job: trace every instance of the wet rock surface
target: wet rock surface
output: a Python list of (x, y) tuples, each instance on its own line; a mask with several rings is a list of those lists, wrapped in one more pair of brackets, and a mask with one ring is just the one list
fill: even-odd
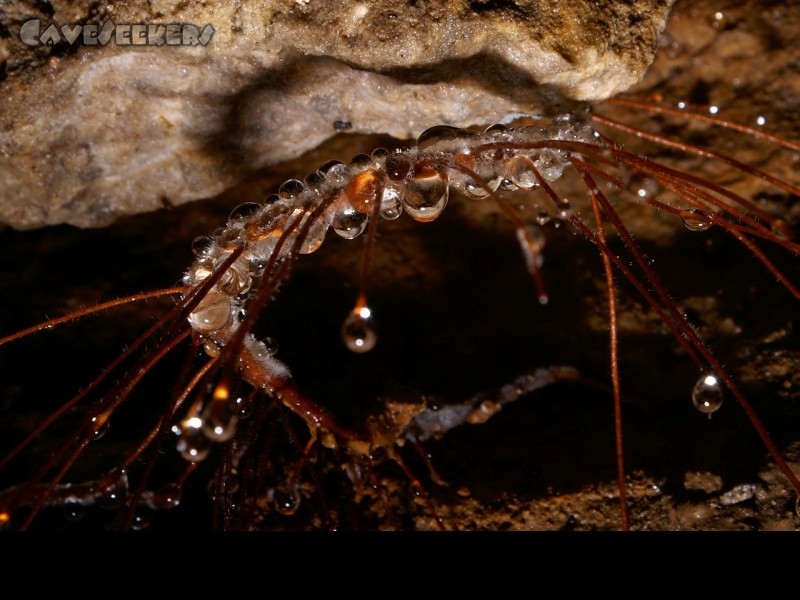
[[(3, 128), (0, 203), (0, 220), (18, 229), (64, 223), (85, 227), (108, 225), (119, 217), (217, 195), (261, 168), (299, 155), (343, 130), (358, 133), (386, 133), (404, 140), (437, 123), (460, 126), (499, 121), (513, 113), (542, 111), (577, 100), (598, 100), (623, 90), (638, 81), (652, 59), (671, 1), (641, 0), (630, 3), (573, 1), (556, 3), (533, 1), (502, 3), (447, 1), (419, 3), (284, 0), (203, 5), (169, 2), (106, 4), (62, 2), (9, 2), (1, 15), (0, 61), (6, 76), (0, 83), (0, 124)], [(104, 29), (105, 24), (149, 24), (145, 27)], [(184, 25), (183, 29), (165, 29), (171, 22)]]
[[(345, 412), (370, 409), (379, 395), (402, 394), (451, 402), (499, 388), (534, 368), (561, 363), (576, 366), (587, 380), (554, 385), (508, 406), (483, 425), (462, 427), (424, 446), (446, 487), (430, 482), (424, 463), (407, 447), (403, 454), (431, 497), (435, 511), (450, 528), (490, 530), (542, 529), (587, 530), (620, 528), (611, 400), (608, 388), (608, 333), (602, 265), (596, 250), (565, 227), (547, 227), (544, 274), (552, 302), (539, 307), (511, 228), (494, 207), (454, 197), (441, 219), (425, 226), (403, 218), (382, 226), (375, 256), (372, 298), (382, 332), (375, 352), (355, 359), (342, 349), (337, 331), (357, 292), (362, 243), (328, 239), (318, 252), (303, 259), (264, 320), (264, 334), (279, 340), (281, 356), (313, 396)], [(693, 408), (689, 395), (699, 373), (660, 321), (630, 287), (620, 283), (622, 393), (631, 526), (643, 530), (798, 530), (794, 492), (773, 464), (733, 397), (710, 419)], [(682, 312), (686, 312), (751, 401), (795, 471), (800, 468), (797, 303), (733, 237), (722, 231), (691, 232), (676, 218), (620, 198), (615, 206), (636, 236)], [(63, 226), (35, 232), (3, 231), (3, 270), (11, 275), (3, 313), (2, 333), (111, 297), (175, 283), (191, 259), (190, 241), (217, 228), (238, 202), (261, 199), (285, 178), (302, 175), (325, 161), (396, 143), (387, 138), (354, 136), (336, 139), (209, 202), (127, 219), (106, 230), (82, 231)], [(724, 114), (749, 123), (764, 115), (769, 131), (800, 140), (796, 111), (800, 89), (794, 48), (800, 13), (778, 4), (755, 11), (737, 2), (678, 3), (657, 60), (639, 88), (670, 100), (719, 105)], [(18, 439), (52, 409), (44, 401), (65, 399), (88, 381), (170, 304), (151, 302), (34, 336), (4, 351), (2, 411), (18, 410), (21, 422), (4, 421), (4, 439)], [(798, 158), (769, 152), (739, 134), (702, 128), (602, 105), (595, 110), (682, 139), (718, 143), (764, 169), (796, 183)], [(405, 477), (387, 467), (380, 480), (391, 500), (391, 510), (368, 494), (346, 523), (367, 527), (437, 529), (429, 505), (415, 498)], [(152, 528), (208, 528), (211, 515), (192, 511), (208, 502), (207, 479), (197, 476), (179, 508), (155, 514)], [(260, 528), (309, 528), (322, 527), (316, 488), (305, 483), (303, 504), (293, 517), (277, 514), (266, 499)], [(800, 222), (796, 198), (742, 185), (742, 192), (796, 226)], [(181, 360), (151, 377), (136, 398), (168, 398)], [(122, 446), (128, 419), (118, 416), (104, 441), (113, 460), (115, 443)], [(713, 179), (700, 160), (677, 159), (664, 150), (658, 159), (675, 160), (675, 167)], [(798, 258), (780, 250), (769, 255), (796, 283)], [(59, 528), (77, 525), (57, 514), (42, 525)], [(577, 202), (584, 193), (579, 181), (563, 191)], [(17, 407), (35, 406), (31, 415)]]

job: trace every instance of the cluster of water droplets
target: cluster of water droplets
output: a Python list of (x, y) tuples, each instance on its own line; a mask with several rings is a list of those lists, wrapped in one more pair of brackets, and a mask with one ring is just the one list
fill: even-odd
[[(321, 247), (329, 229), (342, 238), (355, 239), (365, 232), (371, 218), (397, 219), (404, 211), (420, 223), (434, 220), (445, 210), (451, 189), (469, 198), (483, 199), (498, 191), (534, 190), (561, 177), (569, 162), (569, 152), (547, 143), (555, 141), (596, 142), (595, 133), (578, 115), (566, 115), (543, 127), (507, 127), (495, 124), (482, 132), (445, 126), (432, 127), (421, 134), (412, 148), (390, 151), (380, 147), (371, 154), (356, 155), (348, 164), (331, 160), (302, 180), (290, 179), (263, 203), (244, 203), (233, 211), (226, 226), (209, 237), (196, 238), (192, 246), (197, 258), (185, 277), (185, 283), (195, 287), (211, 276), (241, 247), (242, 253), (203, 297), (188, 319), (195, 332), (212, 340), (219, 339), (219, 333), (233, 331), (244, 312), (249, 291), (271, 261), (276, 265), (293, 253), (308, 254)], [(346, 344), (354, 352), (366, 352), (376, 344), (377, 336), (370, 308), (361, 303), (347, 316), (341, 332)], [(536, 212), (536, 224), (543, 225), (553, 219), (570, 219), (574, 208), (566, 198), (555, 204), (546, 198)], [(530, 235), (540, 251), (543, 246), (543, 237), (532, 222)], [(536, 252), (530, 268), (541, 267), (541, 252)], [(215, 352), (214, 344), (205, 344), (209, 355)]]

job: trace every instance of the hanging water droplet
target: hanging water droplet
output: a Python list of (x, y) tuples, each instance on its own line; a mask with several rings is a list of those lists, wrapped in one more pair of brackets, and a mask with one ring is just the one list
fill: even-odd
[(220, 356), (220, 348), (218, 344), (214, 340), (210, 339), (206, 339), (203, 343), (203, 351), (210, 357), (214, 358)]
[(140, 505), (137, 509), (131, 524), (131, 529), (135, 531), (140, 531), (146, 529), (152, 522), (154, 514), (153, 510)]
[(190, 462), (201, 462), (208, 456), (212, 444), (211, 440), (202, 432), (203, 422), (199, 416), (192, 416), (182, 421), (179, 440), (176, 446), (177, 449), (184, 459)]
[(694, 208), (686, 211), (682, 211), (680, 215), (687, 229), (696, 232), (707, 231), (712, 225), (711, 220), (702, 212)]
[(108, 415), (102, 414), (92, 418), (90, 426), (91, 430), (91, 440), (94, 441), (98, 440), (103, 437), (108, 430), (110, 425), (110, 420)]
[(240, 421), (246, 419), (250, 417), (252, 413), (253, 403), (249, 397), (238, 397), (235, 402), (236, 413)]
[(102, 508), (110, 510), (116, 509), (124, 505), (127, 499), (128, 491), (128, 481), (127, 474), (124, 470), (117, 479), (117, 481), (96, 493), (95, 498), (96, 503)]
[(551, 221), (551, 217), (549, 213), (545, 210), (539, 210), (536, 217), (536, 222), (541, 226), (545, 225)]
[(298, 486), (294, 486), (290, 489), (276, 488), (274, 494), (274, 504), (276, 511), (285, 516), (291, 516), (295, 514), (299, 508), (301, 501), (301, 496)]
[(210, 440), (218, 442), (224, 442), (230, 439), (234, 434), (236, 430), (237, 418), (234, 404), (228, 399), (219, 399), (215, 397), (208, 404), (203, 413), (202, 418), (203, 422), (202, 427), (203, 432)]
[(85, 506), (76, 499), (70, 499), (63, 504), (61, 508), (64, 518), (72, 522), (82, 519), (85, 514)]
[(169, 509), (174, 508), (180, 505), (182, 498), (182, 490), (178, 484), (173, 483), (168, 485), (160, 491), (154, 493), (151, 502), (154, 509)]
[(525, 189), (534, 189), (540, 186), (535, 173), (534, 167), (531, 161), (525, 156), (515, 156), (505, 163), (506, 172), (510, 181), (520, 188)]
[(559, 203), (556, 209), (555, 214), (555, 218), (562, 220), (569, 220), (573, 216), (574, 212), (574, 208), (571, 202), (566, 198), (562, 198)]
[(793, 240), (795, 236), (793, 228), (785, 221), (780, 219), (774, 219), (771, 224), (771, 230), (776, 237), (782, 241), (789, 241)]
[(228, 324), (231, 318), (231, 302), (229, 297), (216, 291), (212, 290), (203, 298), (197, 307), (189, 316), (188, 320), (193, 329), (202, 332), (207, 332), (218, 331)]
[(379, 176), (377, 171), (371, 167), (362, 171), (352, 178), (350, 182), (345, 189), (345, 193), (351, 206), (361, 213), (371, 214), (378, 194), (378, 190)]
[(556, 181), (562, 176), (566, 163), (558, 153), (551, 151), (542, 150), (538, 158), (535, 162), (535, 166), (542, 177), (549, 181)]
[(269, 337), (265, 337), (262, 342), (266, 351), (269, 356), (273, 356), (277, 354), (279, 347), (277, 340), (273, 338)]
[(401, 193), (400, 188), (395, 184), (389, 184), (384, 187), (381, 201), (380, 216), (386, 220), (392, 220), (396, 219), (402, 214)]
[(457, 186), (459, 190), (465, 197), (477, 199), (485, 198), (497, 190), (504, 178), (504, 172), (496, 172), (496, 166), (493, 161), (477, 160), (471, 170), (478, 176), (478, 180), (471, 176), (465, 174), (463, 183)]
[(348, 348), (352, 351), (358, 353), (365, 353), (371, 350), (375, 345), (377, 341), (377, 332), (372, 317), (371, 310), (367, 307), (358, 307), (350, 312), (342, 327), (341, 333), (343, 340)]
[(628, 185), (628, 188), (635, 197), (637, 201), (641, 201), (646, 202), (655, 198), (658, 194), (660, 190), (660, 186), (657, 180), (640, 172), (636, 172), (631, 175)]
[(334, 213), (332, 227), (335, 233), (345, 239), (354, 239), (363, 233), (366, 228), (368, 219), (368, 215), (358, 211), (348, 204)]
[(385, 171), (391, 181), (400, 181), (405, 179), (412, 167), (412, 162), (406, 155), (395, 153), (387, 157), (385, 165)]
[(546, 237), (540, 228), (532, 224), (528, 224), (523, 227), (516, 230), (517, 238), (526, 262), (526, 266), (529, 272), (534, 275), (536, 271), (542, 268), (544, 261), (543, 251), (546, 241)]
[(700, 376), (692, 391), (692, 402), (699, 411), (710, 415), (721, 407), (723, 402), (723, 394), (722, 387), (716, 375), (708, 373)]
[(328, 226), (323, 219), (319, 219), (312, 224), (311, 224), (303, 241), (298, 251), (301, 254), (310, 254), (319, 249), (324, 241), (328, 227)]
[(430, 168), (424, 168), (416, 171), (413, 178), (407, 182), (405, 192), (402, 197), (401, 202), (406, 211), (411, 217), (420, 222), (429, 222), (435, 219), (443, 212), (448, 200), (449, 187), (446, 174)]

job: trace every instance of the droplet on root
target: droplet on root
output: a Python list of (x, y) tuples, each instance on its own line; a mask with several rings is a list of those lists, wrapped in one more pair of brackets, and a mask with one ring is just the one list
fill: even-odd
[(358, 353), (365, 353), (371, 350), (375, 345), (377, 341), (377, 334), (370, 308), (365, 307), (357, 307), (349, 313), (343, 324), (341, 333), (343, 340), (348, 348), (352, 351)]
[(723, 394), (722, 387), (716, 375), (709, 373), (705, 373), (699, 378), (692, 391), (692, 402), (699, 411), (710, 415), (715, 412), (722, 406), (723, 400)]

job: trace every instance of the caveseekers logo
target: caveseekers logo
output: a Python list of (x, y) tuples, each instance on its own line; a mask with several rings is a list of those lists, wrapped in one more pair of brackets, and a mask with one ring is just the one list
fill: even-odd
[(43, 29), (42, 23), (37, 19), (27, 21), (21, 26), (19, 34), (22, 42), (28, 46), (53, 45), (63, 42), (73, 45), (77, 43), (89, 46), (99, 45), (103, 46), (112, 42), (119, 46), (205, 46), (211, 42), (215, 31), (211, 24), (200, 27), (190, 24), (116, 24), (109, 20), (100, 25), (96, 24), (57, 25), (51, 24)]

